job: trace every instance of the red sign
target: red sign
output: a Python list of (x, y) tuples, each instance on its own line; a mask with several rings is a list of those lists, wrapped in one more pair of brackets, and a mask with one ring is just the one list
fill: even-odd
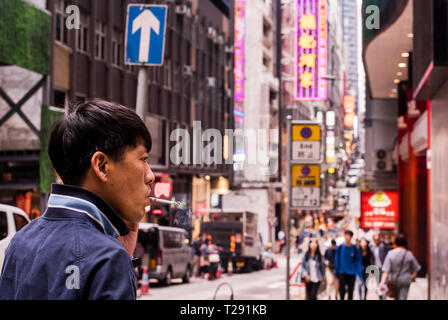
[(361, 227), (368, 229), (376, 228), (381, 229), (395, 229), (398, 218), (398, 191), (370, 191), (368, 192), (361, 192)]
[(153, 209), (152, 212), (153, 215), (161, 215), (163, 214), (163, 210), (161, 209)]
[(162, 196), (169, 198), (171, 195), (171, 184), (168, 182), (156, 182), (154, 186), (154, 195), (156, 198), (160, 198)]

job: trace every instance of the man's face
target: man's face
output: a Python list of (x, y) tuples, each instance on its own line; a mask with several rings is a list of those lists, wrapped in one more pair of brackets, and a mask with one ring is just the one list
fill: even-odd
[(148, 153), (146, 149), (142, 144), (138, 144), (137, 147), (128, 146), (125, 149), (122, 161), (116, 162), (112, 161), (110, 165), (110, 171), (108, 175), (109, 181), (107, 185), (106, 200), (123, 219), (132, 222), (138, 222), (145, 216), (145, 207), (152, 203), (148, 198), (151, 192), (151, 185), (154, 181), (154, 175), (147, 161)]
[(380, 243), (380, 239), (378, 235), (374, 235), (373, 239), (376, 245), (379, 245)]
[(351, 235), (347, 234), (344, 235), (345, 239), (346, 244), (347, 243), (351, 243), (352, 238)]

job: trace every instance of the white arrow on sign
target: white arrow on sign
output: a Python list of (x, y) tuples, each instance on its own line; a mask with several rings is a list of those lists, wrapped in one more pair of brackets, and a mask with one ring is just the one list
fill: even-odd
[(147, 62), (149, 58), (150, 38), (151, 30), (154, 30), (155, 34), (159, 34), (160, 28), (160, 22), (152, 12), (148, 9), (142, 12), (133, 22), (133, 28), (132, 33), (134, 33), (141, 29), (139, 60), (141, 62)]

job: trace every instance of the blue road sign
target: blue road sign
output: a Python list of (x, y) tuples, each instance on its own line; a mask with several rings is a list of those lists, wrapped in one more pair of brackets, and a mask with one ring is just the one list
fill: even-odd
[(128, 7), (126, 31), (125, 64), (130, 65), (162, 65), (163, 63), (166, 27), (167, 5), (130, 4), (129, 4)]

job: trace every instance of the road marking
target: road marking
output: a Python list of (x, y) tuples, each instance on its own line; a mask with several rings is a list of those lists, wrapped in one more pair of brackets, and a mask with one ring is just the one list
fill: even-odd
[(277, 282), (266, 286), (267, 288), (271, 289), (275, 289), (283, 286), (284, 284), (284, 282)]

